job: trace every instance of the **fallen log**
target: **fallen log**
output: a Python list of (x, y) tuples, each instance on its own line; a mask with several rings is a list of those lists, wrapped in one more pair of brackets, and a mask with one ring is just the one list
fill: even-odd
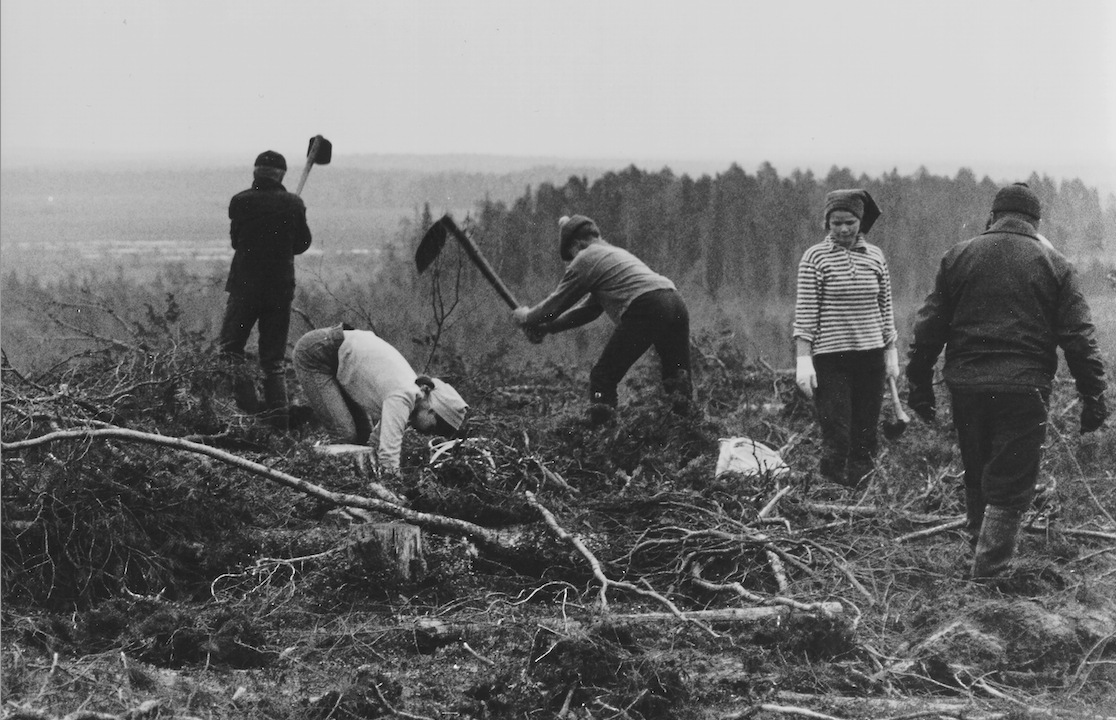
[(115, 427), (105, 428), (57, 431), (27, 440), (0, 443), (0, 451), (7, 453), (34, 448), (54, 442), (93, 439), (113, 439), (156, 445), (207, 456), (262, 477), (310, 496), (338, 505), (378, 512), (414, 525), (442, 533), (469, 537), (482, 547), (496, 551), (503, 555), (513, 555), (521, 549), (510, 542), (507, 536), (494, 530), (454, 518), (416, 511), (384, 500), (330, 491), (313, 483), (219, 449), (179, 438)]
[[(693, 611), (681, 611), (682, 619), (710, 622), (734, 622), (743, 623), (758, 622), (774, 618), (783, 618), (795, 614), (810, 614), (784, 605), (777, 606)], [(664, 612), (649, 612), (630, 614), (617, 614), (612, 617), (618, 620), (637, 623), (642, 622), (656, 622), (668, 620), (678, 620), (679, 616), (674, 613)], [(824, 602), (816, 604), (817, 610), (824, 614), (832, 616), (842, 613), (842, 605), (838, 602)]]
[[(886, 717), (885, 713), (903, 717), (914, 717), (922, 713), (936, 713), (966, 720), (999, 720), (1011, 717), (1020, 717), (1022, 712), (1028, 717), (1101, 720), (1116, 720), (1116, 716), (1108, 714), (1083, 714), (1073, 711), (1031, 706), (1015, 701), (1006, 709), (991, 707), (991, 701), (985, 703), (941, 700), (936, 698), (882, 698), (848, 697), (833, 695), (815, 695), (786, 691), (780, 691), (775, 694), (777, 701), (799, 705), (812, 704), (830, 709), (851, 710), (862, 716), (865, 711), (870, 712), (872, 717)], [(720, 716), (724, 719), (747, 717), (739, 712)]]

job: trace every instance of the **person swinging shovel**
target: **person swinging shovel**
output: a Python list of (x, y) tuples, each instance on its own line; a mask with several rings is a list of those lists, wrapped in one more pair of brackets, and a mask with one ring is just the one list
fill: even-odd
[[(229, 203), (230, 237), (234, 254), (225, 288), (229, 295), (218, 341), (222, 355), (234, 363), (234, 396), (238, 407), (248, 415), (262, 412), (267, 423), (277, 430), (286, 431), (289, 425), (285, 372), (287, 337), (295, 285), (294, 256), (304, 253), (311, 245), (311, 234), (307, 224), (305, 204), (299, 196), (312, 165), (330, 163), (332, 151), (331, 143), (320, 135), (310, 140), (306, 164), (296, 192), (290, 194), (281, 183), (287, 169), (285, 157), (269, 149), (256, 157), (252, 187), (235, 195)], [(245, 348), (253, 327), (259, 325), (259, 361), (264, 374), (264, 405), (261, 409), (254, 380), (244, 368)]]

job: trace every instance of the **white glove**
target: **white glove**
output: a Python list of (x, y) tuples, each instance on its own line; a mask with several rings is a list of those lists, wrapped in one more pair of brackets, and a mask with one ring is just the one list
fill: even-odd
[(523, 327), (530, 312), (530, 307), (521, 305), (514, 310), (512, 314), (513, 320), (518, 326)]
[(817, 387), (817, 376), (811, 356), (807, 355), (797, 356), (796, 373), (796, 383), (801, 390), (808, 398), (812, 398)]
[(886, 376), (893, 379), (898, 380), (899, 376), (899, 365), (897, 348), (893, 345), (885, 350), (885, 368)]

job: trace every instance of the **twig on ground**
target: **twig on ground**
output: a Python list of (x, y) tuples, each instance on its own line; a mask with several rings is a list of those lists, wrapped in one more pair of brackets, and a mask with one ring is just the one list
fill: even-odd
[(466, 642), (462, 641), (461, 645), (465, 651), (481, 662), (493, 668), (497, 663), (490, 659), (481, 655)]
[(540, 503), (534, 493), (525, 490), (526, 499), (543, 517), (546, 524), (557, 537), (571, 545), (586, 559), (601, 586), (598, 595), (601, 610), (607, 612), (608, 608), (607, 591), (610, 586), (633, 592), (640, 595), (653, 598), (665, 606), (680, 620), (693, 623), (704, 630), (713, 637), (721, 637), (704, 623), (688, 618), (673, 602), (650, 587), (642, 588), (630, 582), (612, 580), (606, 576), (600, 562), (579, 537), (567, 531), (559, 525), (555, 516), (544, 506)]
[(786, 597), (779, 596), (768, 598), (746, 590), (740, 582), (724, 583), (715, 583), (704, 579), (701, 575), (703, 567), (699, 562), (693, 561), (691, 565), (691, 577), (696, 584), (708, 590), (717, 591), (730, 591), (752, 602), (763, 603), (768, 603), (772, 605), (779, 605), (805, 612), (819, 612), (824, 616), (829, 617), (834, 614), (831, 610), (830, 604), (822, 602), (816, 603), (805, 603)]
[(804, 540), (805, 543), (817, 549), (831, 558), (831, 560), (846, 577), (854, 588), (858, 590), (868, 601), (869, 605), (875, 605), (877, 602), (875, 596), (870, 592), (858, 581), (844, 561), (838, 557), (834, 551), (811, 540)]
[(414, 714), (397, 709), (389, 703), (383, 694), (377, 682), (372, 682), (371, 685), (376, 695), (378, 701), (382, 705), (384, 710), (392, 715), (410, 720), (435, 720), (428, 716)]
[(903, 535), (895, 539), (895, 543), (902, 543), (917, 539), (928, 537), (964, 527), (967, 522), (966, 518), (959, 518), (937, 526)]
[(745, 714), (730, 716), (732, 718), (744, 718), (749, 717), (753, 714), (755, 710), (779, 714), (800, 716), (810, 718), (817, 720), (843, 720), (842, 718), (800, 707), (779, 705), (768, 703), (761, 703)]

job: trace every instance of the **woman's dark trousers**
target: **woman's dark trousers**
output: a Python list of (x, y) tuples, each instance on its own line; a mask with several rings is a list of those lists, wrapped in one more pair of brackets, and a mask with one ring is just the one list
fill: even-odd
[(828, 481), (855, 487), (872, 471), (878, 446), (877, 428), (883, 399), (883, 386), (885, 374), (883, 349), (878, 350), (820, 354), (813, 357), (818, 384), (815, 393), (815, 405), (823, 441), (819, 472)]

